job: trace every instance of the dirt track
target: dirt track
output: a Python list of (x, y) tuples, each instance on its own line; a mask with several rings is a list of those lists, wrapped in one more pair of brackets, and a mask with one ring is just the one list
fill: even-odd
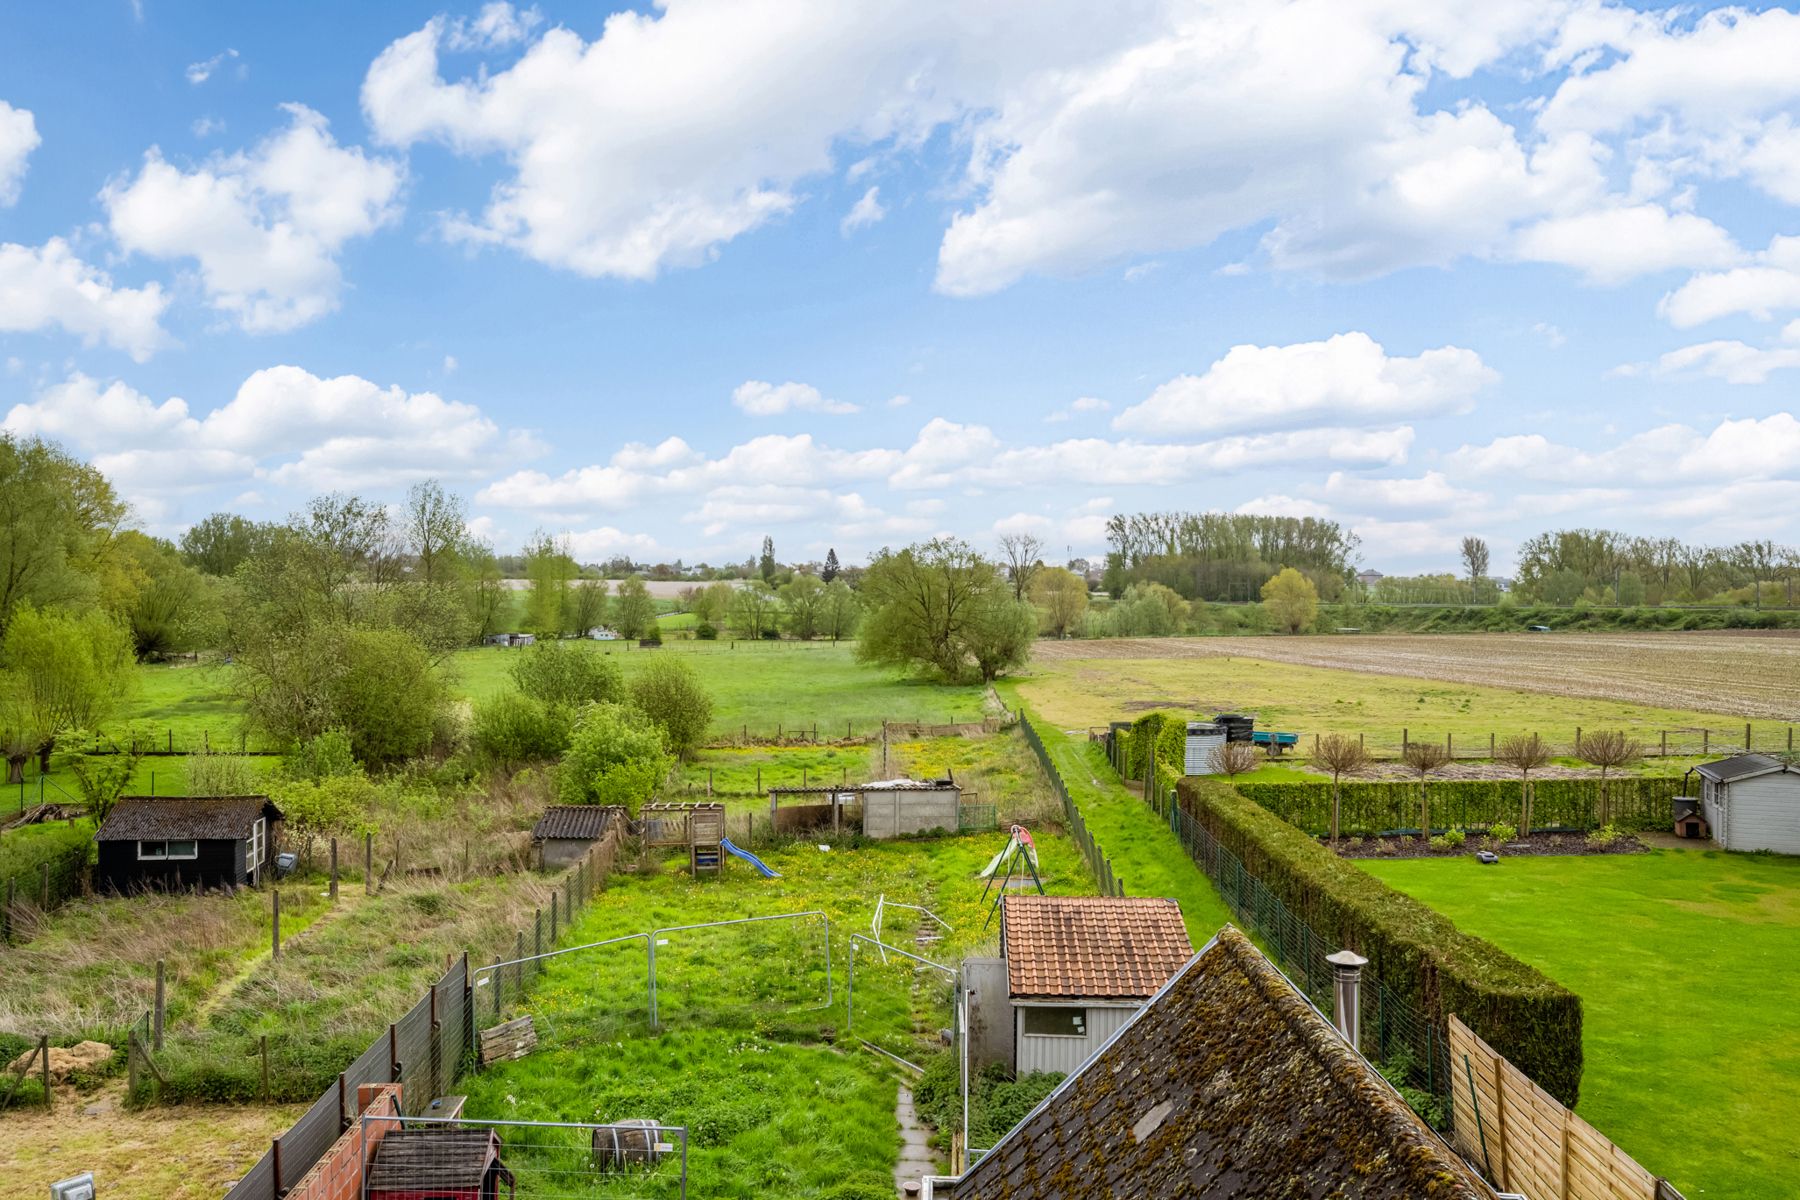
[(1251, 658), (1302, 665), (1719, 712), (1790, 721), (1800, 720), (1800, 631), (1747, 631), (1740, 632), (1375, 635), (1076, 640), (1038, 643), (1033, 656), (1041, 663), (1084, 660), (1171, 660), (1218, 657)]

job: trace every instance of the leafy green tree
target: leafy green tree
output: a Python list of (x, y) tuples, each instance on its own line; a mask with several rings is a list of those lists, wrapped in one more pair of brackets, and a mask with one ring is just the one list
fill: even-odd
[(695, 590), (689, 602), (689, 609), (695, 615), (697, 623), (718, 626), (726, 620), (735, 591), (731, 584), (720, 581)]
[(180, 550), (186, 561), (204, 574), (221, 578), (231, 576), (242, 562), (265, 549), (272, 535), (271, 527), (236, 514), (221, 512), (212, 514), (190, 527), (181, 537)]
[(1017, 663), (1029, 649), (1029, 639), (1019, 635), (1027, 615), (1035, 629), (1035, 614), (1012, 597), (1012, 588), (997, 566), (960, 540), (940, 538), (895, 552), (885, 550), (876, 556), (863, 576), (862, 593), (867, 611), (857, 652), (861, 660), (927, 671), (951, 681), (978, 673), (987, 679)]
[(702, 743), (710, 726), (713, 710), (712, 700), (689, 665), (678, 658), (658, 657), (633, 675), (629, 688), (631, 703), (660, 727), (670, 751), (685, 759)]
[(355, 839), (377, 830), (374, 811), (383, 790), (361, 773), (278, 782), (271, 790), (271, 798), (284, 814), (284, 835), (300, 846), (305, 865), (310, 868), (315, 842), (335, 838)]
[(729, 617), (732, 626), (740, 636), (758, 640), (776, 630), (778, 598), (773, 588), (761, 579), (753, 579), (734, 589), (731, 598)]
[(568, 750), (573, 726), (572, 710), (517, 692), (502, 692), (478, 703), (474, 706), (472, 740), (476, 752), (505, 771), (512, 771), (528, 763), (553, 760)]
[(1296, 569), (1288, 567), (1277, 573), (1263, 585), (1261, 593), (1264, 612), (1274, 626), (1295, 635), (1316, 621), (1318, 609), (1318, 590), (1312, 581)]
[(466, 541), (467, 507), (463, 498), (445, 490), (436, 479), (428, 479), (415, 484), (409, 490), (402, 518), (405, 538), (414, 563), (417, 578), (427, 588), (446, 586), (454, 579), (457, 558)]
[(820, 606), (819, 631), (821, 635), (830, 637), (834, 642), (854, 636), (861, 617), (861, 604), (857, 595), (842, 578), (833, 578), (825, 587)]
[(405, 631), (386, 629), (350, 629), (336, 651), (341, 665), (332, 677), (328, 692), (332, 722), (347, 731), (358, 759), (368, 765), (388, 765), (422, 753), (431, 746), (440, 710), (446, 702), (442, 681), (425, 649)]
[(822, 617), (821, 613), (826, 588), (815, 575), (797, 574), (777, 590), (788, 634), (800, 640), (810, 640), (819, 634)]
[(607, 584), (604, 580), (584, 579), (577, 582), (571, 590), (569, 605), (572, 628), (580, 636), (586, 637), (590, 631), (605, 624), (607, 602)]
[(642, 577), (633, 573), (618, 584), (613, 604), (613, 618), (617, 633), (626, 638), (641, 638), (656, 619), (655, 604)]
[(152, 660), (217, 644), (224, 636), (224, 603), (222, 591), (229, 583), (211, 578), (188, 564), (171, 544), (128, 529), (116, 537), (109, 605), (129, 626), (138, 659)]
[(97, 592), (97, 576), (105, 563), (114, 537), (129, 513), (103, 474), (49, 443), (0, 432), (0, 638), (4, 636), (20, 608), (91, 600)]
[(71, 756), (68, 764), (90, 815), (99, 823), (103, 823), (128, 787), (150, 741), (147, 736), (141, 738), (128, 734), (118, 741), (118, 754), (84, 754)]
[(569, 586), (578, 573), (576, 565), (564, 546), (540, 530), (527, 546), (525, 553), (525, 570), (529, 585), (527, 605), (527, 627), (540, 637), (558, 637), (568, 628)]
[(1063, 568), (1045, 567), (1036, 575), (1031, 586), (1031, 599), (1039, 610), (1044, 631), (1060, 639), (1078, 629), (1089, 608), (1089, 597), (1086, 581), (1071, 571)]
[(22, 760), (11, 761), (32, 734), (38, 743), (23, 753), (39, 755), (40, 769), (46, 771), (56, 738), (72, 730), (97, 730), (131, 697), (136, 685), (132, 644), (126, 629), (102, 612), (23, 608), (17, 611), (0, 644), (0, 669), (6, 674), (9, 781), (22, 779)]
[(457, 561), (458, 585), (473, 640), (483, 641), (495, 633), (503, 632), (501, 626), (511, 595), (507, 588), (497, 559), (489, 545), (471, 541), (465, 545)]
[(262, 791), (266, 781), (259, 776), (248, 757), (223, 753), (189, 754), (185, 759), (185, 795), (196, 797), (220, 797), (257, 795)]
[(621, 702), (625, 695), (623, 674), (613, 657), (595, 652), (587, 646), (556, 643), (539, 643), (515, 654), (510, 669), (510, 674), (520, 693), (546, 704), (573, 710), (585, 704), (600, 702)]
[(340, 776), (361, 774), (363, 769), (356, 759), (351, 737), (348, 732), (335, 727), (303, 741), (287, 759), (284, 772), (292, 779), (315, 781)]
[(565, 803), (622, 805), (635, 816), (639, 807), (654, 795), (673, 766), (673, 758), (664, 750), (663, 734), (647, 716), (621, 705), (598, 704), (585, 707), (577, 718), (571, 741), (558, 773), (559, 798)]

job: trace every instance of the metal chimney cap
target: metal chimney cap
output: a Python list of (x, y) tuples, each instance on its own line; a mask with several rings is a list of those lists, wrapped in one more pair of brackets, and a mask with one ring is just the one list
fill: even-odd
[(1367, 965), (1369, 960), (1352, 950), (1346, 949), (1327, 956), (1326, 961), (1335, 967), (1355, 969)]

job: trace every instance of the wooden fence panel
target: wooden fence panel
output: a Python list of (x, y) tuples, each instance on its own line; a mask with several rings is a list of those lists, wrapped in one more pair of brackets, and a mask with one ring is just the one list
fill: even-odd
[(1665, 1181), (1658, 1179), (1583, 1119), (1568, 1110), (1452, 1016), (1450, 1032), (1453, 1121), (1457, 1148), (1503, 1190), (1521, 1193), (1533, 1200), (1676, 1200), (1680, 1195)]

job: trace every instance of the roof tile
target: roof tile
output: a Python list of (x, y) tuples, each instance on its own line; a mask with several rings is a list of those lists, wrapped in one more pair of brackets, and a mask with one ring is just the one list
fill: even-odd
[(1150, 997), (1194, 955), (1177, 903), (1169, 899), (1118, 897), (1009, 896), (1004, 900), (1003, 941), (1008, 966), (1010, 995), (1016, 998), (1084, 998), (1141, 999)]

